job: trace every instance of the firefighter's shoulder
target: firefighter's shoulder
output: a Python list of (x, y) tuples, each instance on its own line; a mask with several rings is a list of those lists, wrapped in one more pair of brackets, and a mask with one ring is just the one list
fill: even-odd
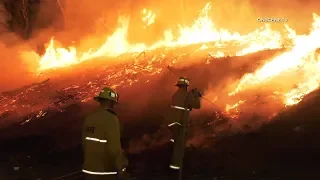
[(178, 96), (183, 96), (184, 97), (188, 95), (188, 92), (186, 91), (179, 91), (175, 94)]
[(86, 120), (94, 119), (98, 117), (101, 113), (103, 110), (100, 109), (102, 108), (97, 108), (99, 109), (96, 109), (92, 111), (89, 113), (88, 114), (86, 117)]
[(117, 114), (114, 110), (110, 109), (105, 109), (105, 111), (115, 116), (117, 116)]
[(94, 119), (102, 119), (100, 120), (109, 119), (117, 119), (117, 115), (113, 110), (109, 109), (104, 109), (100, 108), (88, 114), (87, 118), (86, 118), (87, 120)]
[(104, 109), (102, 113), (103, 119), (109, 119), (106, 121), (104, 121), (104, 123), (109, 124), (109, 123), (112, 124), (115, 122), (119, 121), (118, 120), (117, 114), (112, 110), (110, 109)]
[(103, 118), (102, 117), (103, 121), (102, 122), (104, 125), (105, 126), (112, 128), (114, 128), (114, 126), (117, 126), (119, 122), (118, 123), (118, 118), (116, 114), (113, 110), (107, 109), (106, 108), (102, 114)]
[(97, 120), (100, 119), (102, 120), (108, 118), (106, 119), (114, 118), (112, 117), (117, 115), (114, 113), (112, 113), (108, 111), (107, 110), (102, 108), (99, 108), (89, 113), (86, 118), (86, 121), (91, 121), (97, 119)]

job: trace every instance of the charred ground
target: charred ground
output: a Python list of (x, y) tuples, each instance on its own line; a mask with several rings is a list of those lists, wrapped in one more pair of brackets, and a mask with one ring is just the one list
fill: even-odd
[[(10, 179), (8, 172), (11, 168), (9, 157), (16, 154), (23, 154), (22, 156), (31, 156), (32, 171), (44, 179), (48, 179), (79, 170), (82, 162), (80, 139), (82, 122), (87, 113), (97, 106), (90, 101), (83, 101), (92, 98), (102, 86), (124, 83), (118, 90), (120, 94), (121, 103), (117, 110), (125, 129), (123, 143), (131, 163), (131, 171), (140, 179), (166, 179), (167, 168), (170, 152), (168, 141), (168, 133), (164, 127), (165, 119), (165, 112), (170, 102), (170, 97), (174, 89), (172, 85), (177, 77), (165, 68), (166, 58), (151, 67), (163, 69), (154, 75), (147, 69), (142, 69), (148, 65), (136, 63), (111, 67), (95, 65), (87, 66), (85, 70), (81, 66), (74, 68), (73, 76), (66, 76), (64, 70), (50, 73), (38, 83), (10, 92), (2, 93), (2, 103), (12, 102), (8, 106), (12, 109), (1, 114), (1, 168), (6, 170), (1, 174), (6, 179)], [(298, 105), (285, 109), (269, 122), (264, 121), (261, 128), (253, 130), (254, 124), (241, 124), (246, 131), (241, 133), (233, 131), (227, 117), (217, 118), (214, 106), (191, 117), (195, 120), (191, 125), (189, 131), (190, 138), (185, 162), (185, 172), (188, 179), (232, 179), (319, 179), (318, 166), (320, 145), (318, 141), (320, 125), (319, 119), (320, 115), (317, 107), (320, 103), (318, 91), (309, 95)], [(190, 77), (195, 87), (206, 89), (214, 83), (216, 87), (223, 86), (224, 82), (233, 77), (238, 78), (254, 69), (254, 64), (258, 64), (266, 56), (278, 53), (278, 51), (267, 51), (243, 57), (216, 59), (210, 59), (212, 63), (206, 64), (208, 57), (190, 67), (181, 65), (173, 69), (174, 72)], [(140, 73), (127, 73), (138, 68)], [(117, 73), (124, 73), (118, 77)], [(238, 63), (234, 64), (236, 58)]]

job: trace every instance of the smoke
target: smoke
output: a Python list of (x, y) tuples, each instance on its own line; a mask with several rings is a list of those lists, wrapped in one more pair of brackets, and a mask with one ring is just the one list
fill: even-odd
[[(130, 1), (109, 1), (99, 0), (94, 3), (86, 0), (70, 1), (60, 0), (61, 5), (55, 1), (41, 1), (33, 26), (32, 38), (27, 42), (21, 40), (18, 35), (9, 31), (7, 21), (13, 19), (5, 9), (2, 2), (0, 5), (0, 33), (0, 51), (3, 60), (0, 67), (2, 71), (0, 81), (0, 91), (9, 90), (38, 81), (36, 71), (39, 55), (43, 52), (45, 43), (53, 36), (65, 46), (75, 44), (79, 46), (84, 50), (97, 47), (104, 42), (106, 37), (114, 31), (117, 25), (117, 21), (120, 16), (125, 16), (130, 17), (129, 32), (129, 41), (135, 41), (154, 40), (163, 36), (162, 32), (167, 28), (174, 28), (178, 24), (188, 24), (192, 23), (201, 10), (208, 1), (185, 0), (183, 6), (177, 0), (172, 7), (172, 1), (141, 1), (133, 3)], [(316, 6), (320, 3), (314, 0), (306, 1), (294, 0), (296, 1), (274, 1), (250, 0), (240, 1), (232, 0), (227, 2), (220, 0), (212, 1), (212, 9), (209, 15), (214, 21), (218, 27), (244, 33), (249, 32), (261, 26), (257, 21), (257, 17), (279, 17), (288, 18), (290, 26), (297, 30), (297, 32), (303, 32), (307, 31), (312, 20), (311, 16), (312, 12), (320, 13)], [(148, 33), (141, 35), (138, 27), (141, 27), (141, 8), (148, 8), (153, 10), (157, 15), (157, 25)]]
[[(63, 14), (63, 16), (56, 16), (57, 19), (55, 24), (59, 23), (63, 24), (64, 30), (58, 32), (50, 32), (50, 36), (55, 36), (58, 41), (67, 46), (74, 42), (84, 50), (94, 46), (99, 46), (105, 41), (107, 36), (113, 33), (118, 24), (117, 24), (119, 16), (124, 16), (130, 18), (128, 33), (128, 40), (133, 43), (140, 42), (151, 43), (163, 38), (163, 32), (169, 28), (173, 29), (175, 33), (178, 33), (177, 24), (188, 25), (192, 24), (204, 6), (209, 1), (201, 0), (203, 1), (187, 0), (174, 2), (175, 6), (172, 6), (173, 1), (139, 1), (134, 3), (131, 1), (105, 1), (99, 0), (94, 3), (85, 0), (73, 1), (64, 1), (60, 0), (62, 4), (62, 10), (59, 6), (54, 13)], [(288, 18), (290, 27), (297, 29), (297, 32), (307, 32), (312, 19), (312, 12), (320, 11), (316, 8), (317, 1), (309, 1), (305, 6), (304, 2), (298, 1), (291, 2), (287, 1), (276, 2), (275, 0), (267, 3), (263, 1), (252, 1), (248, 0), (242, 1), (238, 1), (234, 0), (226, 2), (220, 0), (212, 1), (212, 8), (208, 16), (213, 19), (217, 27), (239, 32), (242, 33), (248, 33), (262, 26), (256, 19), (260, 17), (277, 17)], [(156, 13), (156, 23), (148, 28), (148, 32), (143, 29), (144, 24), (141, 20), (141, 11), (144, 7)], [(43, 14), (53, 12), (46, 10), (53, 6), (48, 3), (43, 3), (41, 6)], [(275, 28), (279, 27), (284, 28), (280, 22), (279, 24), (274, 24)], [(299, 9), (299, 16), (297, 16), (296, 9)], [(182, 6), (180, 2), (183, 2)]]
[[(190, 24), (199, 14), (199, 10), (209, 1), (198, 1), (192, 0), (176, 1), (172, 7), (172, 1), (141, 1), (133, 3), (132, 1), (107, 1), (99, 0), (94, 3), (86, 0), (72, 1), (41, 1), (40, 5), (35, 5), (36, 17), (33, 24), (32, 37), (27, 44), (20, 39), (17, 34), (11, 33), (8, 29), (8, 20), (12, 20), (3, 3), (0, 6), (1, 29), (0, 42), (1, 53), (3, 60), (0, 67), (3, 73), (1, 75), (1, 91), (15, 88), (35, 81), (34, 72), (37, 66), (37, 55), (32, 52), (32, 49), (39, 54), (43, 53), (45, 44), (53, 36), (66, 47), (73, 44), (80, 46), (84, 50), (91, 48), (99, 47), (105, 40), (105, 38), (113, 32), (117, 26), (117, 21), (120, 16), (125, 16), (130, 17), (129, 32), (128, 36), (129, 40), (135, 42), (140, 41), (144, 42), (146, 41), (150, 42), (159, 39), (163, 36), (162, 32), (168, 28), (176, 28), (178, 24)], [(307, 31), (312, 20), (311, 16), (312, 12), (320, 13), (318, 7), (319, 2), (314, 0), (306, 1), (297, 0), (276, 2), (275, 0), (266, 2), (261, 0), (255, 1), (251, 0), (239, 1), (234, 0), (226, 2), (221, 0), (212, 1), (212, 9), (209, 14), (218, 27), (244, 33), (249, 32), (261, 26), (261, 23), (257, 22), (257, 18), (262, 17), (279, 17), (288, 18), (290, 26), (297, 30), (298, 33)], [(156, 25), (147, 33), (141, 34), (141, 8), (148, 8), (153, 10), (157, 14)], [(31, 53), (21, 55), (22, 51), (30, 51)]]
[[(218, 27), (236, 31), (243, 33), (247, 33), (257, 28), (261, 27), (262, 23), (257, 22), (257, 18), (265, 17), (288, 18), (288, 25), (294, 29), (299, 33), (304, 33), (308, 32), (310, 25), (312, 21), (312, 12), (318, 13), (320, 12), (318, 8), (319, 4), (319, 1), (313, 0), (306, 1), (296, 0), (291, 1), (287, 0), (281, 1), (272, 0), (268, 1), (258, 0), (249, 0), (239, 1), (233, 0), (229, 1), (217, 0), (212, 2), (212, 12), (210, 14), (216, 23)], [(282, 23), (274, 23), (272, 26), (275, 28), (282, 27)]]
[(19, 86), (27, 84), (31, 82), (29, 79), (32, 75), (30, 74), (28, 70), (31, 64), (27, 62), (26, 63), (27, 59), (22, 59), (24, 47), (23, 42), (17, 35), (9, 31), (8, 22), (13, 20), (10, 14), (4, 7), (4, 3), (0, 3), (0, 47), (1, 63), (0, 68), (1, 72), (0, 77), (0, 92), (6, 90), (10, 90), (10, 89), (19, 87)]

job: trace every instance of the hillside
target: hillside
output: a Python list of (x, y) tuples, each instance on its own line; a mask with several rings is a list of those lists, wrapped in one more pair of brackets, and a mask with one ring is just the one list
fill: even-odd
[[(2, 166), (9, 167), (8, 160), (9, 155), (20, 153), (32, 156), (33, 171), (43, 178), (48, 179), (74, 171), (79, 170), (81, 162), (80, 133), (83, 120), (87, 113), (97, 106), (91, 99), (100, 88), (106, 85), (115, 85), (123, 83), (118, 89), (121, 103), (117, 110), (119, 117), (125, 128), (124, 138), (125, 150), (128, 154), (131, 161), (131, 172), (142, 179), (166, 179), (166, 158), (169, 154), (167, 132), (163, 126), (165, 122), (164, 113), (170, 102), (170, 97), (174, 90), (173, 85), (177, 77), (174, 73), (178, 73), (191, 78), (193, 86), (202, 89), (212, 88), (212, 81), (216, 85), (216, 89), (232, 77), (239, 79), (243, 75), (251, 71), (254, 64), (258, 64), (266, 56), (274, 56), (279, 50), (256, 53), (241, 57), (227, 57), (219, 59), (211, 59), (212, 63), (206, 64), (207, 57), (192, 66), (173, 65), (170, 71), (166, 69), (166, 60), (160, 61), (152, 66), (153, 70), (159, 68), (158, 74), (140, 68), (147, 66), (138, 62), (134, 65), (120, 63), (102, 66), (99, 62), (83, 69), (84, 65), (73, 67), (73, 76), (63, 75), (65, 70), (55, 70), (51, 76), (47, 75), (48, 79), (14, 91), (2, 93), (2, 103), (16, 101), (8, 106), (13, 108), (1, 115), (1, 129)], [(317, 167), (318, 154), (320, 145), (318, 141), (320, 124), (317, 120), (320, 116), (316, 108), (320, 102), (318, 96), (319, 92), (314, 92), (305, 97), (298, 105), (286, 108), (272, 119), (267, 120), (260, 116), (256, 117), (254, 112), (246, 112), (252, 120), (240, 124), (244, 131), (239, 132), (228, 114), (223, 113), (203, 99), (204, 110), (192, 115), (194, 121), (189, 130), (189, 137), (185, 171), (190, 179), (212, 179), (213, 177), (231, 179), (318, 179)], [(253, 128), (257, 122), (262, 122), (262, 128)], [(32, 106), (33, 112), (25, 111)], [(139, 73), (131, 73), (139, 68)], [(239, 118), (238, 122), (245, 121)], [(257, 100), (253, 95), (252, 100)], [(233, 62), (237, 61), (236, 67)]]

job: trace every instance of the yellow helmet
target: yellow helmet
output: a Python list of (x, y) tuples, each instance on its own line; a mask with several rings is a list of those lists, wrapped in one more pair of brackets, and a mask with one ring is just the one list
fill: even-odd
[(190, 83), (188, 78), (182, 77), (180, 77), (177, 82), (176, 85), (177, 86), (183, 85), (188, 86), (189, 86), (189, 82)]
[(119, 100), (119, 96), (118, 93), (117, 93), (113, 90), (110, 88), (106, 87), (102, 89), (97, 97), (94, 97), (93, 99), (98, 102), (102, 99), (106, 99), (116, 102), (117, 104)]

